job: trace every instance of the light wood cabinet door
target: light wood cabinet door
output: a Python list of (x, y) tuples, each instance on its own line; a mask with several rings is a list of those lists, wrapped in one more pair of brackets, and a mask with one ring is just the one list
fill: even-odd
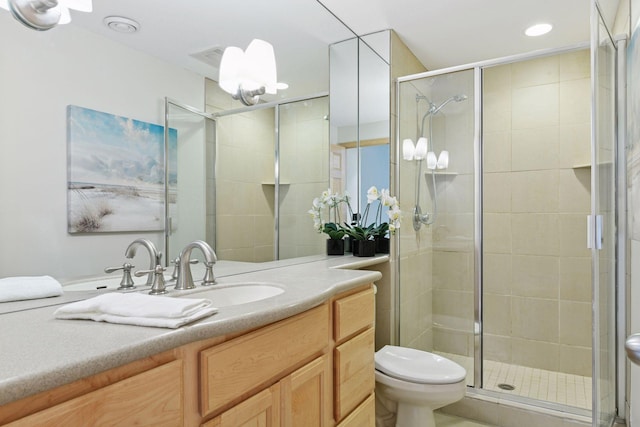
[(183, 372), (181, 359), (166, 364), (49, 408), (6, 425), (12, 427), (41, 427), (60, 426), (70, 427), (103, 426), (157, 426), (176, 427), (183, 426)]
[(276, 427), (280, 425), (280, 384), (277, 383), (228, 410), (212, 420), (202, 425), (202, 427)]
[(334, 351), (335, 391), (334, 398), (334, 406), (336, 421), (340, 421), (358, 406), (375, 390), (375, 379), (374, 344), (375, 338), (374, 329), (368, 329), (337, 347)]
[(330, 358), (325, 354), (289, 375), (281, 381), (282, 397), (282, 427), (321, 427), (333, 425), (331, 409), (332, 405)]

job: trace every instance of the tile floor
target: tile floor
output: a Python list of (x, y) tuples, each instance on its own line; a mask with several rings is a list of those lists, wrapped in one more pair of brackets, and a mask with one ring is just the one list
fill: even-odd
[[(591, 378), (587, 377), (540, 369), (531, 368), (485, 360), (484, 365), (484, 389), (537, 399), (585, 409), (591, 409)], [(440, 353), (445, 357), (455, 361), (467, 369), (467, 379), (469, 385), (473, 383), (472, 372), (473, 358), (452, 354)], [(514, 390), (510, 391), (499, 388), (498, 384), (507, 384), (513, 386)]]

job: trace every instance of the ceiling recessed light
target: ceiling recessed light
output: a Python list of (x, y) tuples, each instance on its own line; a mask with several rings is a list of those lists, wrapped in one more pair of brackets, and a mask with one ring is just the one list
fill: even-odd
[(117, 16), (107, 16), (103, 21), (108, 28), (117, 32), (124, 33), (134, 33), (138, 31), (140, 27), (139, 23), (131, 19), (123, 17)]
[(539, 36), (547, 33), (551, 31), (552, 27), (552, 25), (547, 23), (542, 23), (540, 24), (532, 25), (525, 30), (525, 34), (532, 37)]

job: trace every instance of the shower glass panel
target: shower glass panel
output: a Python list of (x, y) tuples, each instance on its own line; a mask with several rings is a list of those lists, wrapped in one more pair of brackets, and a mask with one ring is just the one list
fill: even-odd
[(594, 117), (594, 138), (592, 152), (592, 185), (595, 190), (592, 196), (591, 214), (593, 222), (592, 263), (594, 310), (594, 326), (593, 330), (594, 356), (593, 376), (594, 380), (593, 395), (593, 427), (610, 426), (616, 414), (615, 391), (616, 384), (615, 359), (615, 287), (616, 283), (615, 270), (616, 227), (615, 220), (615, 172), (616, 119), (615, 96), (616, 49), (599, 12), (596, 7), (593, 12), (597, 22), (593, 27), (595, 34), (593, 43), (597, 43), (592, 50), (595, 74), (593, 113)]
[(278, 228), (279, 242), (279, 259), (284, 259), (321, 254), (326, 251), (326, 235), (316, 233), (307, 212), (310, 208), (313, 200), (329, 187), (329, 123), (327, 119), (329, 105), (328, 96), (278, 105), (278, 141), (277, 160), (279, 175), (279, 224)]
[(516, 399), (526, 398), (541, 401), (548, 407), (569, 406), (582, 409), (585, 416), (591, 408), (591, 297), (590, 252), (586, 246), (586, 219), (590, 211), (590, 103), (590, 52), (585, 49), (483, 68), (483, 389), (510, 394)]
[(474, 220), (474, 69), (461, 71), (426, 77), (399, 83), (399, 139), (406, 149), (398, 163), (400, 182), (398, 192), (404, 214), (400, 232), (399, 345), (442, 354), (466, 367), (468, 385), (473, 385), (474, 347)]
[(176, 258), (183, 247), (190, 242), (196, 240), (204, 240), (216, 250), (215, 239), (215, 177), (214, 173), (215, 157), (215, 122), (209, 114), (167, 99), (165, 105), (165, 142), (167, 159), (166, 164), (167, 199), (166, 210), (167, 222), (164, 261), (166, 265)]
[[(598, 157), (592, 160), (591, 137), (591, 56), (588, 48), (575, 48), (509, 61), (489, 61), (474, 69), (458, 68), (399, 78), (398, 117), (399, 134), (398, 191), (405, 215), (400, 235), (398, 303), (398, 344), (442, 354), (467, 368), (467, 382), (477, 393), (576, 414), (589, 417), (594, 401), (608, 417), (613, 399), (613, 258), (613, 204), (612, 144), (594, 150)], [(597, 253), (599, 278), (597, 308), (601, 317), (593, 323), (592, 302), (592, 253), (587, 247), (587, 216), (592, 213), (592, 163), (597, 165), (598, 213), (604, 217), (605, 247)], [(600, 67), (603, 72), (598, 105), (611, 106), (613, 91), (612, 45), (601, 42)], [(603, 110), (605, 127), (598, 128), (598, 134), (610, 138), (614, 128), (612, 110)], [(591, 324), (597, 324), (599, 341), (592, 344)], [(447, 167), (440, 161), (442, 151), (450, 154)], [(596, 358), (596, 380), (592, 382), (593, 354)]]

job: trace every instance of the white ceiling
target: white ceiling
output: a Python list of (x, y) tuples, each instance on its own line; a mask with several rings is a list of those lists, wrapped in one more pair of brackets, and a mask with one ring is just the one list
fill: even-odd
[[(393, 0), (320, 0), (337, 16), (349, 25), (353, 31), (361, 35), (387, 28), (394, 29), (404, 42), (429, 70), (433, 70), (547, 48), (562, 47), (589, 41), (590, 27), (590, 0)], [(524, 35), (525, 28), (539, 22), (549, 22), (555, 27), (551, 33), (538, 37), (529, 37)]]
[[(279, 80), (290, 84), (290, 89), (278, 95), (286, 98), (328, 91), (328, 45), (352, 37), (350, 29), (361, 35), (392, 28), (427, 68), (431, 70), (547, 48), (568, 46), (589, 41), (591, 0), (319, 0), (113, 0), (93, 0), (94, 9), (92, 13), (73, 12), (71, 25), (77, 25), (217, 80), (217, 68), (194, 58), (192, 54), (208, 49), (233, 45), (245, 48), (252, 38), (262, 38), (274, 44), (278, 66)], [(142, 29), (136, 34), (119, 34), (108, 29), (101, 20), (108, 15), (120, 15), (139, 21)], [(543, 21), (551, 23), (555, 29), (547, 35), (535, 38), (526, 37), (523, 32), (528, 25)], [(618, 0), (602, 0), (606, 14), (614, 15)], [(349, 27), (343, 26), (325, 7)]]

